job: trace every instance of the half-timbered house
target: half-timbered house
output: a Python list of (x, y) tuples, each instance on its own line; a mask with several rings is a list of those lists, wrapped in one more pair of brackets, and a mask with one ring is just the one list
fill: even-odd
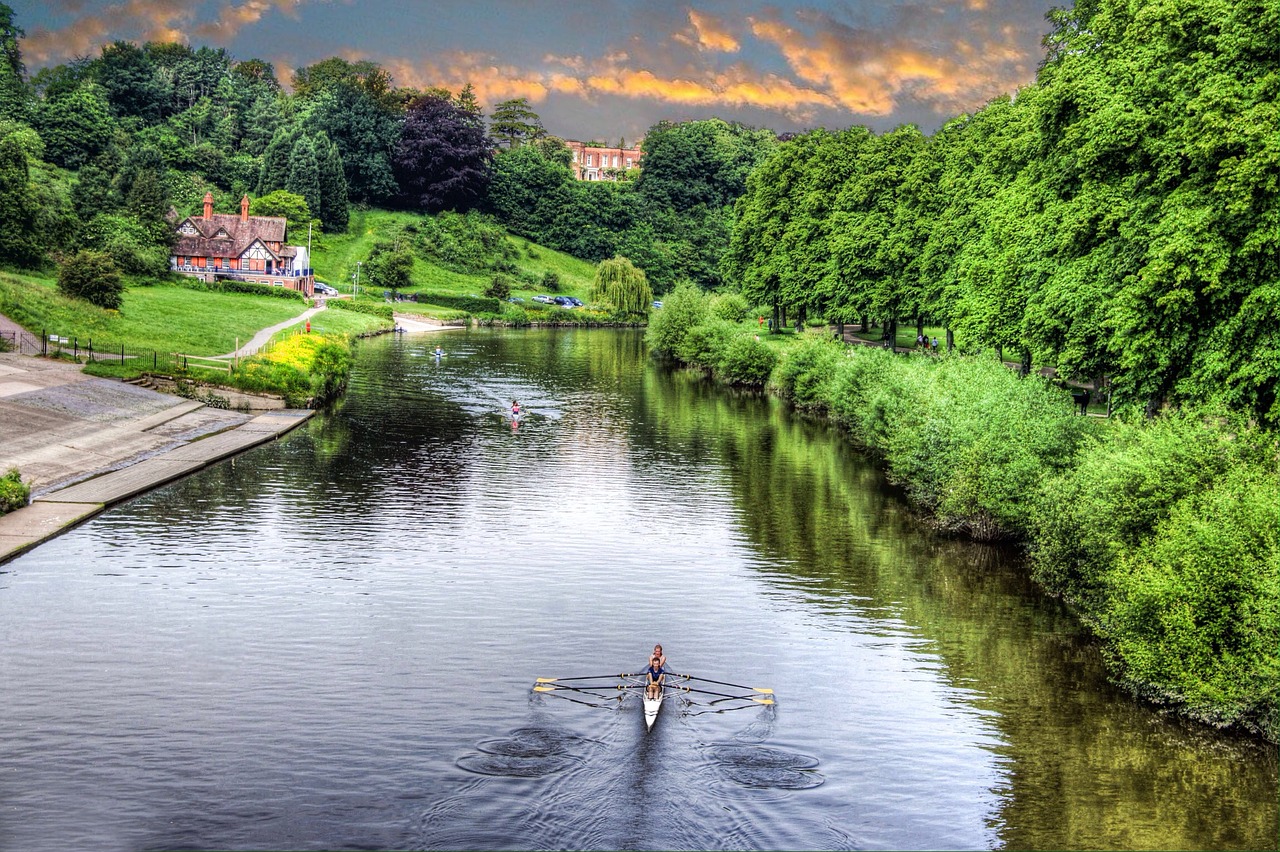
[(207, 193), (203, 201), (203, 215), (188, 217), (177, 224), (171, 266), (174, 271), (209, 282), (231, 279), (285, 287), (313, 295), (315, 281), (306, 247), (286, 245), (286, 221), (284, 217), (250, 216), (248, 195), (242, 196), (239, 215), (213, 213), (213, 194)]

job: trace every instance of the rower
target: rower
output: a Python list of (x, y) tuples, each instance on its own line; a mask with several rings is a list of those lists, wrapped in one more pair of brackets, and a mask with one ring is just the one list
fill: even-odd
[(662, 659), (658, 656), (653, 656), (646, 671), (646, 697), (655, 699), (661, 696), (662, 688), (665, 677), (662, 664)]
[(513, 419), (518, 419), (520, 415), (521, 410), (518, 401), (512, 399), (512, 404), (511, 411)]
[(653, 652), (651, 656), (659, 659), (660, 664), (665, 672), (666, 658), (661, 644), (655, 644)]

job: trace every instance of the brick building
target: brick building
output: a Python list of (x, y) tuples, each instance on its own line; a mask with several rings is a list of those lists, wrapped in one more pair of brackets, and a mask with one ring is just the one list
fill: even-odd
[(313, 296), (315, 280), (306, 246), (286, 246), (286, 221), (284, 217), (250, 216), (248, 195), (242, 196), (239, 215), (213, 213), (213, 194), (207, 193), (203, 201), (203, 215), (189, 217), (176, 224), (176, 240), (171, 257), (171, 270), (208, 282), (229, 279), (286, 287)]
[(639, 146), (625, 148), (613, 147), (595, 147), (579, 141), (566, 140), (573, 156), (571, 166), (577, 180), (616, 180), (621, 173), (640, 165), (641, 151)]

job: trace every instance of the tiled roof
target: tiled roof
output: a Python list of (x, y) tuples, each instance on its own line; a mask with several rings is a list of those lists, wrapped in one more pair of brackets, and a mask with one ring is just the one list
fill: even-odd
[[(173, 251), (173, 255), (222, 258), (238, 258), (256, 239), (265, 243), (283, 243), (285, 237), (286, 221), (283, 217), (249, 216), (245, 222), (238, 214), (215, 214), (207, 220), (199, 216), (189, 217), (178, 225), (177, 239)], [(195, 230), (195, 234), (185, 234), (180, 230), (189, 223)], [(276, 258), (281, 257), (281, 252), (273, 252)]]

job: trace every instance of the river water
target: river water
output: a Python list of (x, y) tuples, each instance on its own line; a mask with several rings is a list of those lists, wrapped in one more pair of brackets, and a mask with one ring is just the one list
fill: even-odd
[[(0, 569), (0, 849), (543, 848), (1196, 849), (1277, 848), (1276, 750), (1186, 725), (1133, 702), (1106, 684), (1099, 655), (1062, 607), (1040, 598), (1008, 551), (930, 536), (872, 467), (825, 426), (795, 417), (773, 400), (732, 393), (647, 362), (639, 333), (540, 330), (387, 337), (361, 343), (350, 392), (337, 407), (285, 438), (116, 508)], [(640, 670), (657, 641), (675, 671), (775, 690), (776, 704), (668, 700), (648, 734), (636, 699), (581, 703), (531, 691), (534, 679)], [(515, 397), (528, 413), (516, 426), (503, 413)]]

